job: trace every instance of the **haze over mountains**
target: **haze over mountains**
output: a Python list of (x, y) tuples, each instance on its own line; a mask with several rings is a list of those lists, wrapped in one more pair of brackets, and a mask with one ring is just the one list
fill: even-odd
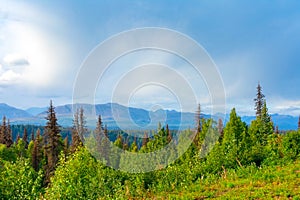
[[(194, 113), (184, 112), (180, 112), (173, 110), (162, 110), (150, 111), (139, 108), (128, 107), (114, 103), (108, 103), (106, 104), (98, 104), (94, 106), (87, 104), (75, 104), (77, 105), (68, 104), (56, 107), (56, 111), (59, 125), (67, 127), (72, 126), (73, 114), (72, 110), (81, 107), (84, 109), (85, 116), (89, 127), (94, 127), (96, 123), (96, 116), (100, 114), (104, 123), (107, 124), (108, 128), (115, 128), (119, 127), (129, 129), (156, 129), (159, 122), (161, 122), (164, 126), (164, 122), (168, 123), (170, 128), (176, 129), (194, 128)], [(45, 118), (47, 114), (47, 107), (40, 108), (38, 107), (34, 107), (24, 110), (10, 106), (4, 103), (0, 103), (0, 117), (5, 116), (10, 120), (11, 124), (24, 124), (45, 125)], [(280, 130), (291, 130), (297, 128), (298, 117), (288, 115), (272, 114), (272, 119), (275, 125), (278, 125)], [(226, 122), (229, 118), (228, 113), (225, 117), (224, 114), (210, 115), (202, 114), (206, 119), (211, 117), (216, 120), (221, 117)], [(242, 120), (249, 124), (256, 117), (252, 116), (242, 116)]]

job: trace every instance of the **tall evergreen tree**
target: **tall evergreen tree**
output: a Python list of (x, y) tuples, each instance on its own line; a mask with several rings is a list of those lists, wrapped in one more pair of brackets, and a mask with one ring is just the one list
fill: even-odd
[(276, 125), (275, 132), (277, 134), (279, 134), (279, 129), (278, 125)]
[(246, 144), (243, 143), (244, 139), (246, 136), (246, 125), (242, 122), (241, 118), (237, 115), (235, 108), (233, 108), (230, 114), (230, 118), (224, 129), (224, 135), (223, 140), (221, 145), (223, 150), (222, 150), (224, 154), (226, 163), (224, 163), (226, 168), (227, 167), (231, 167), (236, 165), (236, 160), (239, 159), (239, 161), (242, 157), (242, 153), (246, 150), (245, 148)]
[(109, 153), (110, 142), (107, 137), (107, 127), (103, 128), (102, 119), (101, 120), (101, 115), (99, 115), (97, 121), (96, 128), (94, 132), (95, 138), (97, 143), (96, 148), (98, 155), (99, 153), (98, 157), (102, 160), (108, 164), (109, 162)]
[(142, 142), (142, 147), (146, 147), (146, 146), (149, 141), (148, 133), (145, 131), (144, 136)]
[(7, 130), (6, 143), (7, 147), (11, 147), (9, 146), (13, 145), (12, 130), (11, 129), (10, 122), (8, 119), (7, 124)]
[(21, 138), (20, 139), (20, 134), (18, 133), (16, 140), (16, 144), (18, 144), (18, 143)]
[(42, 157), (42, 150), (41, 141), (40, 130), (39, 128), (36, 132), (36, 137), (34, 141), (34, 147), (32, 153), (32, 163), (33, 167), (37, 172), (39, 168), (39, 167)]
[(6, 118), (4, 115), (2, 121), (2, 126), (0, 128), (0, 144), (6, 144), (7, 129), (6, 122)]
[(201, 137), (200, 135), (202, 131), (202, 126), (201, 111), (201, 107), (199, 103), (198, 106), (197, 110), (195, 114), (196, 130), (195, 132), (194, 143), (197, 148), (200, 149), (201, 146), (200, 141), (200, 137)]
[(273, 123), (271, 119), (271, 117), (268, 112), (267, 103), (266, 105), (266, 100), (264, 100), (264, 102), (262, 110), (261, 119), (263, 128), (262, 132), (265, 134), (272, 134), (274, 132)]
[(299, 115), (298, 124), (298, 129), (300, 132), (300, 117)]
[(108, 129), (106, 124), (105, 123), (104, 129), (104, 133), (105, 137), (109, 139), (108, 134)]
[(131, 152), (137, 152), (138, 151), (137, 140), (136, 135), (132, 143), (130, 148)]
[(220, 133), (219, 141), (222, 141), (224, 133), (223, 120), (220, 118), (218, 121), (217, 127), (218, 131), (219, 135)]
[(24, 127), (24, 130), (22, 139), (25, 144), (25, 148), (29, 147), (28, 146), (28, 135), (26, 127)]
[(199, 103), (198, 106), (197, 110), (195, 114), (196, 127), (197, 133), (200, 133), (202, 129), (201, 120), (201, 107)]
[(33, 141), (34, 141), (34, 131), (32, 129), (30, 140)]
[(79, 113), (77, 109), (76, 112), (74, 114), (73, 124), (72, 131), (72, 140), (71, 151), (74, 152), (75, 152), (78, 147), (81, 146), (82, 146), (82, 142), (80, 137), (79, 134)]
[(67, 155), (68, 155), (69, 149), (69, 145), (68, 136), (66, 136), (64, 140), (63, 150), (64, 152), (65, 160)]
[(169, 143), (170, 143), (172, 139), (172, 135), (170, 129), (169, 131), (169, 127), (167, 123), (166, 127), (167, 141)]
[(53, 107), (52, 101), (50, 101), (50, 105), (48, 109), (48, 113), (47, 118), (46, 116), (47, 122), (45, 128), (45, 133), (44, 140), (45, 142), (44, 147), (46, 155), (47, 160), (46, 158), (47, 163), (45, 167), (45, 184), (48, 184), (50, 180), (50, 176), (53, 174), (57, 163), (59, 159), (59, 155), (61, 150), (62, 150), (62, 143), (60, 133), (60, 129), (57, 120), (54, 105)]
[(264, 97), (265, 97), (263, 93), (262, 92), (262, 88), (260, 84), (261, 83), (258, 83), (257, 90), (256, 98), (254, 99), (255, 103), (256, 117), (259, 118), (261, 117), (262, 113), (262, 111), (264, 103)]
[(84, 114), (84, 109), (81, 107), (79, 110), (79, 122), (78, 131), (81, 141), (84, 143), (85, 134), (87, 133), (86, 122), (86, 120)]

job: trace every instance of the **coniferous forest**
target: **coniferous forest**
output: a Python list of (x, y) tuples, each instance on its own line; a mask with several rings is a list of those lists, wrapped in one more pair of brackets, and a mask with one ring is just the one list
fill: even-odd
[[(282, 131), (273, 123), (268, 111), (267, 102), (259, 84), (253, 106), (257, 118), (248, 125), (242, 121), (236, 109), (231, 109), (229, 121), (225, 122), (221, 119), (217, 121), (203, 118), (200, 104), (195, 115), (195, 127), (187, 130), (181, 130), (176, 138), (174, 130), (170, 130), (167, 124), (159, 124), (153, 135), (145, 131), (141, 137), (130, 136), (120, 131), (112, 131), (103, 123), (100, 115), (94, 131), (87, 128), (83, 109), (79, 109), (74, 115), (72, 128), (61, 128), (57, 122), (55, 108), (51, 101), (47, 115), (47, 122), (44, 127), (12, 125), (4, 115), (0, 131), (0, 199), (203, 199), (210, 198), (233, 199), (300, 199), (300, 117), (299, 119), (298, 130)], [(139, 169), (141, 163), (147, 167), (148, 162), (130, 160), (127, 152), (140, 153), (154, 152), (169, 144), (171, 150), (167, 156), (163, 157), (158, 156), (155, 162), (155, 169), (144, 173)], [(184, 153), (180, 146), (183, 136), (191, 138), (192, 142)], [(113, 153), (112, 145), (124, 150), (119, 154)], [(83, 134), (88, 134), (93, 137), (87, 137)]]

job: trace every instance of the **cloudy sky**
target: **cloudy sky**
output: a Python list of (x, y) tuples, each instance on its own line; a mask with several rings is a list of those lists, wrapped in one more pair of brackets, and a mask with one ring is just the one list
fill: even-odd
[[(84, 60), (97, 45), (112, 36), (126, 30), (145, 27), (160, 27), (175, 30), (192, 38), (204, 48), (217, 66), (224, 83), (226, 97), (227, 111), (236, 106), (239, 113), (253, 115), (253, 99), (255, 95), (257, 82), (261, 83), (271, 113), (276, 113), (296, 115), (300, 115), (300, 55), (300, 1), (256, 1), (170, 1), (76, 1), (0, 0), (0, 101), (19, 108), (28, 108), (34, 106), (47, 106), (51, 98), (57, 105), (72, 103), (73, 88), (77, 75)], [(143, 90), (137, 90), (131, 99), (132, 105), (149, 108), (150, 104), (159, 107), (172, 108), (173, 104), (169, 103), (173, 92), (164, 92), (162, 88), (155, 85)], [(173, 56), (155, 52), (143, 52), (142, 56), (138, 54), (119, 60), (119, 64), (112, 68), (111, 74), (117, 74), (118, 66), (125, 65), (133, 65), (132, 60), (137, 60), (155, 58), (155, 63), (168, 59), (167, 64), (171, 65), (182, 66), (179, 70), (184, 71), (184, 65)], [(208, 111), (210, 101), (203, 79), (197, 92), (197, 100), (203, 104), (204, 111)], [(96, 95), (96, 103), (105, 103), (110, 99), (105, 92), (100, 91)], [(115, 80), (120, 80), (111, 75), (106, 79)], [(97, 87), (105, 87), (105, 81)]]

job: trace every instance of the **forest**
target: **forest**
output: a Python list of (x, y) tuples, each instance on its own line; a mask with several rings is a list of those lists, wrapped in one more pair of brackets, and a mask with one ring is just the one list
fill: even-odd
[[(86, 126), (83, 108), (74, 113), (73, 128), (63, 128), (58, 125), (54, 106), (51, 101), (48, 109), (47, 122), (45, 127), (17, 125), (11, 125), (4, 115), (0, 129), (0, 199), (204, 199), (209, 198), (232, 199), (300, 199), (300, 116), (298, 124), (298, 130), (281, 131), (273, 123), (268, 110), (266, 99), (262, 92), (262, 87), (258, 83), (256, 96), (254, 100), (254, 109), (256, 113), (256, 119), (249, 125), (242, 121), (235, 108), (231, 110), (229, 119), (225, 124), (221, 118), (217, 121), (202, 118), (200, 104), (195, 115), (195, 128), (177, 131), (169, 129), (168, 124), (158, 125), (157, 130), (142, 133), (126, 134), (121, 131), (112, 131), (103, 123), (99, 115), (95, 130), (89, 130)], [(152, 156), (142, 160), (138, 155), (148, 154)], [(151, 154), (151, 152), (165, 152), (163, 153)], [(163, 151), (167, 145), (169, 151)]]

